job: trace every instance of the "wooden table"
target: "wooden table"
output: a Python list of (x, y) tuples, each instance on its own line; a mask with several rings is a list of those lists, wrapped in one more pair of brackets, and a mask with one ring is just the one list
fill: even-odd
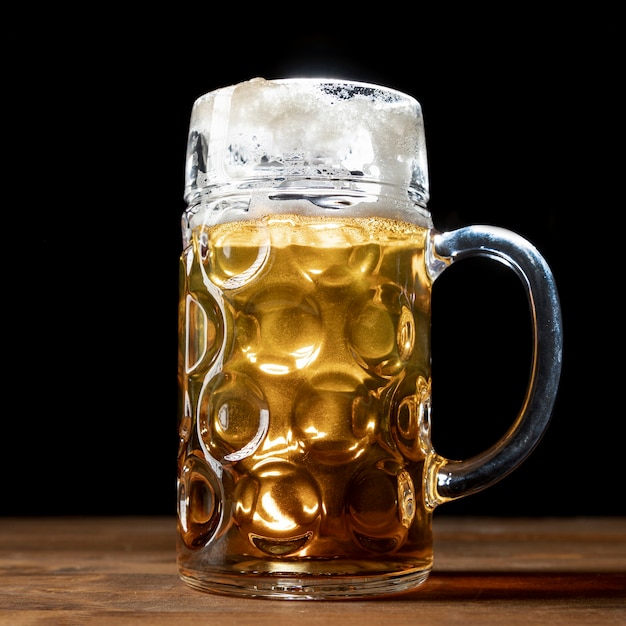
[(428, 581), (418, 590), (394, 598), (364, 601), (296, 601), (228, 598), (193, 590), (178, 579), (175, 558), (175, 520), (171, 518), (0, 518), (0, 624), (10, 626), (27, 624), (80, 625), (114, 624), (243, 626), (372, 625), (438, 625), (445, 624), (514, 626), (518, 625), (626, 625), (626, 518), (509, 519), (442, 517), (434, 516), (436, 566)]

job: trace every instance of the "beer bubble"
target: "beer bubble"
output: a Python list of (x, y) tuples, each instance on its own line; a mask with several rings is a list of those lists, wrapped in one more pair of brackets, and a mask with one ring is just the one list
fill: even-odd
[(371, 244), (354, 245), (349, 259), (349, 265), (352, 270), (357, 272), (362, 275), (368, 276), (374, 273), (379, 265), (382, 255), (380, 244), (369, 243)]
[(185, 368), (187, 373), (200, 369), (206, 371), (214, 361), (220, 349), (223, 335), (223, 318), (217, 303), (207, 294), (197, 293), (199, 294), (188, 294), (185, 303), (186, 329), (185, 348)]
[(416, 332), (414, 319), (406, 297), (400, 288), (394, 285), (382, 285), (376, 289), (372, 289), (352, 306), (347, 322), (347, 333), (354, 358), (368, 371), (383, 377), (390, 377), (399, 374), (413, 354)]
[(398, 427), (398, 433), (403, 440), (413, 441), (418, 436), (418, 423), (419, 407), (415, 395), (411, 395), (403, 398), (398, 406), (396, 422)]
[(388, 311), (380, 302), (368, 301), (355, 316), (351, 334), (351, 343), (357, 354), (366, 362), (380, 362), (386, 359), (394, 351), (396, 344), (396, 330)]
[(212, 230), (208, 231), (203, 230), (197, 234), (199, 251), (203, 264), (203, 270), (211, 281), (216, 285), (224, 289), (237, 289), (251, 282), (262, 270), (268, 259), (270, 251), (270, 237), (266, 226), (261, 221), (244, 229), (226, 224), (224, 229), (217, 231)]
[(429, 454), (432, 448), (431, 439), (431, 382), (420, 375), (417, 380), (416, 391), (416, 397), (419, 403), (420, 409), (418, 419), (420, 435), (419, 437), (420, 449), (423, 454)]
[(352, 282), (353, 276), (348, 264), (349, 254), (349, 249), (345, 248), (332, 249), (320, 246), (319, 248), (311, 247), (303, 250), (298, 256), (298, 261), (299, 267), (303, 274), (311, 284), (335, 287), (347, 286)]
[(261, 444), (269, 428), (269, 409), (263, 393), (253, 380), (246, 375), (223, 372), (213, 378), (202, 390), (199, 402), (199, 424), (201, 437), (209, 452), (215, 459), (224, 462), (235, 462), (251, 456)]
[(178, 433), (179, 431), (179, 457), (183, 455), (191, 437), (193, 425), (193, 410), (188, 390), (186, 389), (181, 392), (181, 412)]
[(346, 491), (350, 525), (355, 539), (364, 549), (373, 552), (387, 553), (396, 550), (406, 540), (408, 527), (401, 521), (406, 515), (401, 513), (398, 498), (399, 490), (398, 477), (376, 468), (368, 468), (355, 475)]
[(397, 332), (396, 337), (399, 357), (404, 361), (408, 361), (414, 351), (416, 334), (415, 327), (415, 321), (410, 309), (406, 305), (402, 305), (400, 315), (397, 326)]
[(430, 381), (422, 376), (406, 376), (394, 392), (394, 397), (390, 411), (391, 425), (391, 431), (398, 448), (405, 457), (414, 460), (419, 460), (430, 451), (430, 418), (431, 390)]
[(355, 436), (360, 439), (364, 437), (374, 438), (380, 432), (380, 417), (379, 412), (381, 409), (379, 405), (380, 401), (373, 393), (366, 396), (360, 396), (354, 399), (352, 409), (352, 431)]
[(416, 495), (414, 485), (410, 475), (405, 469), (399, 472), (397, 479), (398, 491), (398, 504), (400, 521), (404, 527), (408, 529), (413, 522), (416, 514)]
[(181, 536), (186, 545), (191, 548), (198, 548), (207, 544), (214, 535), (219, 523), (222, 513), (221, 503), (223, 496), (220, 486), (220, 482), (206, 462), (198, 457), (188, 457), (180, 473), (178, 483), (178, 512), (181, 530)]
[(238, 339), (240, 349), (248, 361), (267, 374), (282, 375), (306, 368), (317, 358), (320, 350), (320, 339), (323, 335), (321, 314), (317, 302), (294, 287), (277, 285), (250, 296), (237, 321), (239, 334)]
[(300, 550), (312, 535), (322, 510), (320, 491), (313, 477), (303, 468), (286, 461), (272, 461), (262, 463), (253, 469), (237, 483), (235, 498), (237, 505), (235, 512), (236, 523), (242, 533), (260, 550), (273, 555), (282, 555)]
[(367, 389), (360, 380), (348, 374), (334, 371), (313, 377), (310, 381), (301, 387), (295, 399), (293, 410), (293, 420), (294, 434), (303, 449), (313, 458), (323, 463), (332, 464), (346, 463), (359, 457), (364, 451), (367, 441), (367, 435), (374, 433), (378, 426), (372, 411), (372, 402)]
[(304, 231), (298, 238), (307, 243), (298, 249), (297, 262), (300, 270), (310, 282), (319, 286), (336, 287), (346, 287), (374, 271), (380, 260), (380, 246), (376, 243), (367, 244), (368, 234), (364, 226), (354, 223), (330, 219), (320, 221), (314, 224), (303, 222), (297, 225)]

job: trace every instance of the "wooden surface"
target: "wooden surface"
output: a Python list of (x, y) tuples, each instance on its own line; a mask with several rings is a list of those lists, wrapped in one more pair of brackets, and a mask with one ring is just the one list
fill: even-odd
[(296, 601), (228, 598), (193, 590), (178, 579), (175, 558), (175, 519), (165, 518), (0, 518), (0, 625), (39, 624), (63, 625), (92, 624), (249, 626), (367, 625), (441, 625), (445, 624), (514, 626), (518, 625), (626, 625), (626, 518), (509, 519), (440, 517), (435, 513), (435, 567), (428, 581), (417, 590), (394, 598), (364, 601)]

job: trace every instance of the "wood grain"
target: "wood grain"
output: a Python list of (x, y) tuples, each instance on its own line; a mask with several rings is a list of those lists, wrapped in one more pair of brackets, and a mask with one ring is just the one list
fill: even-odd
[(175, 625), (300, 626), (358, 622), (358, 626), (418, 624), (471, 626), (560, 625), (626, 625), (626, 518), (500, 519), (435, 516), (435, 567), (427, 583), (411, 593), (379, 600), (318, 602), (227, 598), (193, 590), (178, 579), (175, 558), (175, 519), (169, 518), (112, 517), (88, 518), (0, 518), (0, 624), (4, 626), (102, 624)]

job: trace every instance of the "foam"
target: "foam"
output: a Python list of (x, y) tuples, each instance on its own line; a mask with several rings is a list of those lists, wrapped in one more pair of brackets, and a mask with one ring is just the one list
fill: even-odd
[[(188, 167), (188, 189), (264, 176), (355, 178), (415, 188), (427, 198), (428, 192), (426, 157), (421, 107), (415, 99), (398, 91), (368, 84), (330, 79), (286, 79), (269, 81), (259, 77), (248, 81), (213, 91), (198, 98), (192, 110)], [(198, 145), (202, 145), (207, 154), (198, 158)]]

